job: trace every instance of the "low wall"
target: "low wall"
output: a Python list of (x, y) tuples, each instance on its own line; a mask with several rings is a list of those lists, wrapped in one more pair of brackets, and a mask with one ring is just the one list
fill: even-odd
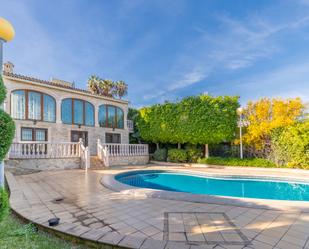
[(149, 161), (149, 157), (148, 155), (146, 156), (114, 156), (116, 157), (110, 156), (109, 159), (109, 166), (116, 166), (133, 165), (143, 165), (148, 163)]
[(81, 167), (81, 165), (80, 158), (60, 158), (56, 159), (15, 159), (17, 160), (11, 159), (6, 161), (5, 163), (5, 167), (10, 167), (26, 169), (37, 170), (46, 170), (67, 169), (76, 169)]

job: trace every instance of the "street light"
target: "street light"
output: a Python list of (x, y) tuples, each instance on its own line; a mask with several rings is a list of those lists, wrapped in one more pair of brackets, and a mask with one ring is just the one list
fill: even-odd
[[(3, 18), (0, 17), (0, 78), (2, 74), (3, 62), (3, 44), (13, 39), (14, 38), (15, 32), (13, 27), (8, 21)], [(4, 165), (3, 161), (0, 161), (0, 187), (4, 186)]]
[(237, 108), (237, 113), (239, 116), (239, 118), (238, 125), (240, 133), (239, 136), (240, 134), (240, 158), (243, 159), (243, 151), (242, 136), (242, 127), (244, 126), (243, 115), (244, 109), (242, 107), (238, 107), (240, 108)]

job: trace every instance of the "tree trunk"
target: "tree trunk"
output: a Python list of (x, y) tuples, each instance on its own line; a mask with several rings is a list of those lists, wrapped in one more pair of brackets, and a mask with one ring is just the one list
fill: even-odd
[(208, 158), (209, 156), (209, 149), (208, 144), (205, 144), (205, 158)]
[(178, 143), (178, 149), (181, 149), (181, 145), (182, 144)]
[(156, 149), (159, 150), (159, 143), (156, 143)]

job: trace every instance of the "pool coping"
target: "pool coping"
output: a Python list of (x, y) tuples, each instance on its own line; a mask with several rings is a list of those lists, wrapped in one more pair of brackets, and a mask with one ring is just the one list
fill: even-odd
[[(131, 195), (135, 197), (152, 198), (157, 198), (169, 200), (175, 200), (200, 203), (205, 203), (221, 205), (228, 205), (252, 208), (266, 209), (284, 211), (293, 211), (309, 212), (309, 202), (303, 201), (273, 200), (267, 199), (247, 198), (243, 198), (223, 196), (216, 196), (201, 194), (193, 194), (181, 192), (142, 188), (136, 187), (121, 183), (115, 179), (115, 176), (122, 173), (138, 171), (164, 170), (163, 167), (150, 167), (146, 169), (122, 170), (115, 172), (107, 172), (100, 180), (101, 184), (110, 189), (117, 192), (121, 192), (122, 194)], [(168, 171), (183, 172), (181, 173), (205, 174), (215, 176), (239, 176), (243, 177), (245, 176), (250, 177), (250, 173), (243, 175), (227, 173), (207, 173), (207, 169), (197, 170), (183, 169), (169, 167), (164, 169)], [(260, 177), (278, 178), (283, 180), (308, 181), (308, 178), (299, 176), (300, 177), (295, 176), (283, 177), (271, 175), (261, 175)], [(257, 175), (251, 175), (253, 177), (257, 177)]]

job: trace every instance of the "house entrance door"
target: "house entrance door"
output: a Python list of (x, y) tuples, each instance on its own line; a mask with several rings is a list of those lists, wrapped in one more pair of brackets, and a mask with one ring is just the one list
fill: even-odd
[(71, 133), (71, 142), (79, 142), (80, 137), (81, 138), (84, 144), (84, 146), (88, 146), (88, 132), (86, 131), (76, 131), (72, 130)]

